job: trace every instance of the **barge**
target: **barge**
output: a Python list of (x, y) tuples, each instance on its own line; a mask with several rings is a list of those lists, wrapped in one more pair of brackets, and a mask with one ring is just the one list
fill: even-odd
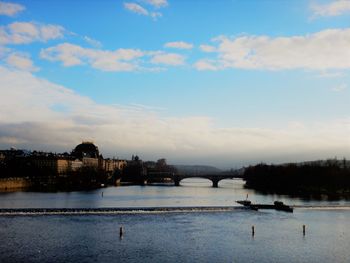
[(249, 200), (240, 200), (235, 202), (253, 210), (266, 209), (274, 209), (279, 211), (290, 212), (292, 213), (293, 211), (293, 207), (286, 205), (283, 202), (279, 201), (275, 201), (274, 204), (254, 204)]

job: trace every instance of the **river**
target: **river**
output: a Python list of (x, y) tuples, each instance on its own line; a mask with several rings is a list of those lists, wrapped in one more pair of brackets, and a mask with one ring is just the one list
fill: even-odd
[[(157, 208), (168, 207), (184, 209), (171, 212), (157, 211), (153, 212), (143, 211), (113, 214), (89, 215), (0, 215), (0, 262), (349, 262), (350, 254), (348, 247), (350, 240), (350, 202), (346, 200), (331, 201), (325, 200), (310, 200), (285, 196), (265, 195), (243, 187), (244, 182), (240, 180), (224, 180), (219, 183), (219, 188), (213, 188), (210, 181), (199, 179), (187, 179), (182, 181), (180, 187), (158, 185), (109, 187), (91, 191), (47, 193), (24, 192), (0, 193), (0, 208), (101, 208), (105, 207), (128, 208)], [(199, 209), (193, 211), (185, 207), (236, 206), (235, 201), (246, 198), (246, 193), (252, 201), (262, 203), (271, 203), (275, 200), (281, 200), (288, 204), (298, 206), (293, 213), (288, 213), (268, 210), (254, 211), (240, 209), (210, 212)], [(125, 231), (121, 238), (118, 231), (121, 225)], [(302, 233), (302, 225), (306, 225), (306, 234)], [(253, 225), (255, 229), (255, 235), (250, 231)]]

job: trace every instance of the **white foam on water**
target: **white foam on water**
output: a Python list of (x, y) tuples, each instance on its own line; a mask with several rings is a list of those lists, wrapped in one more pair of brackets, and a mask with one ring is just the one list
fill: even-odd
[(215, 212), (230, 212), (236, 210), (240, 210), (244, 207), (164, 207), (160, 208), (139, 208), (135, 209), (129, 208), (95, 208), (87, 209), (83, 208), (81, 209), (77, 208), (71, 209), (41, 209), (37, 208), (33, 209), (0, 209), (0, 216), (9, 215), (98, 215), (121, 214), (150, 214), (173, 213), (197, 213), (208, 212), (206, 213)]

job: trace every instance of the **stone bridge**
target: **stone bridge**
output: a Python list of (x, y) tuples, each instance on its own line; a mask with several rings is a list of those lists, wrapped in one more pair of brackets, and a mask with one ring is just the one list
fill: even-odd
[(232, 174), (222, 174), (224, 173), (216, 174), (202, 174), (198, 175), (194, 174), (180, 174), (165, 172), (158, 172), (154, 173), (150, 173), (144, 176), (144, 184), (147, 184), (149, 180), (150, 181), (169, 179), (170, 179), (174, 182), (175, 186), (179, 186), (181, 181), (182, 180), (188, 178), (200, 178), (207, 179), (211, 181), (212, 181), (212, 186), (214, 187), (218, 187), (219, 180), (220, 181), (224, 179), (229, 179), (240, 178), (240, 176), (230, 173)]

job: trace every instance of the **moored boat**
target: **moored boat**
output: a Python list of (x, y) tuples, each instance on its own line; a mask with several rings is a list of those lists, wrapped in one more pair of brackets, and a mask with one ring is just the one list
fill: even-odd
[(245, 206), (250, 206), (251, 205), (251, 201), (249, 200), (239, 200), (235, 202), (237, 202), (237, 203), (242, 205)]
[(289, 212), (293, 212), (293, 208), (291, 206), (285, 205), (283, 202), (279, 201), (275, 201), (274, 204), (254, 204), (249, 200), (240, 200), (235, 202), (253, 210), (266, 209), (274, 209), (280, 211)]
[(284, 204), (283, 202), (279, 201), (275, 201), (274, 204), (276, 210), (284, 211), (289, 212), (293, 212), (293, 208), (290, 206)]

